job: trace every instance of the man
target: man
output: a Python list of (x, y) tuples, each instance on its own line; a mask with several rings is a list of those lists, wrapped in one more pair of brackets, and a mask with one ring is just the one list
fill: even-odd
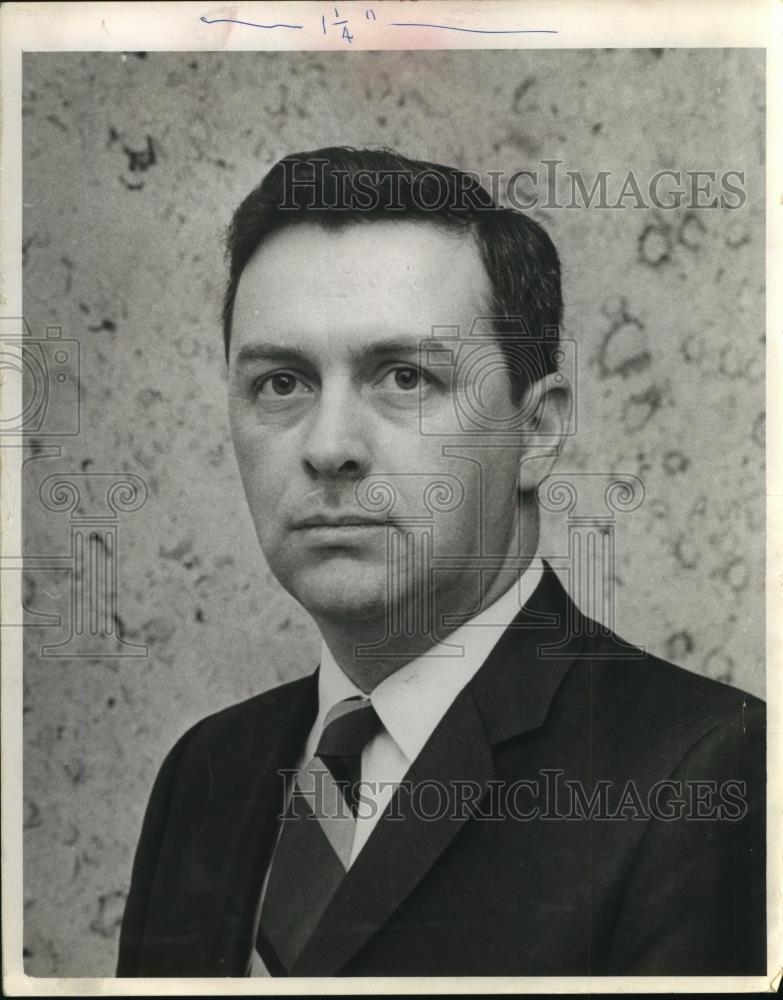
[(146, 814), (121, 931), (119, 976), (740, 974), (764, 972), (763, 714), (757, 699), (646, 655), (581, 615), (539, 555), (536, 489), (550, 471), (569, 423), (570, 391), (555, 362), (562, 307), (558, 255), (542, 228), (520, 213), (499, 209), (472, 177), (450, 168), (408, 160), (391, 152), (326, 149), (281, 160), (238, 208), (229, 232), (230, 277), (223, 311), (233, 442), (261, 548), (278, 581), (310, 612), (324, 639), (318, 671), (203, 720), (180, 739), (161, 769)]

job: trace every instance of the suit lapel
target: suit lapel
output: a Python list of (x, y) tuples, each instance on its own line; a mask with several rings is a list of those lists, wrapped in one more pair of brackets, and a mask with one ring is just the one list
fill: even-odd
[[(423, 878), (467, 820), (437, 796), (454, 794), (454, 783), (475, 783), (483, 789), (494, 774), (491, 754), (484, 729), (470, 692), (465, 689), (450, 708), (448, 723), (440, 725), (404, 778), (403, 786), (421, 790), (422, 799), (397, 792), (390, 806), (399, 818), (390, 819), (388, 811), (349, 870), (292, 970), (293, 975), (333, 975), (367, 941)], [(432, 819), (424, 818), (423, 813), (438, 814)]]
[[(585, 630), (580, 627), (580, 615), (548, 565), (533, 596), (500, 639), (471, 683), (459, 694), (408, 773), (392, 802), (344, 879), (292, 970), (292, 975), (332, 975), (340, 971), (418, 885), (471, 817), (467, 809), (458, 807), (459, 788), (478, 787), (484, 792), (495, 773), (491, 745), (542, 726), (558, 689), (582, 646)], [(437, 786), (448, 804), (436, 802)], [(434, 819), (425, 816), (437, 812)]]
[(477, 673), (470, 685), (491, 744), (495, 744), (541, 727), (544, 723), (558, 689), (576, 659), (582, 655), (590, 624), (571, 600), (551, 567), (546, 562), (542, 579), (530, 599), (501, 637), (484, 665)]

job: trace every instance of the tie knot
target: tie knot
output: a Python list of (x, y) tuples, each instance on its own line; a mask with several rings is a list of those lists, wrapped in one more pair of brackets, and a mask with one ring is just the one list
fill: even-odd
[(344, 757), (359, 756), (365, 745), (381, 730), (381, 722), (369, 698), (357, 696), (343, 700), (333, 706), (327, 714), (323, 731), (316, 752), (318, 757)]

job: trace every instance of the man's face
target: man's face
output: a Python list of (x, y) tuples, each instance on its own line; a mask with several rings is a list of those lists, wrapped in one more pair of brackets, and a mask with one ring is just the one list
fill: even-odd
[[(444, 455), (444, 445), (461, 451), (456, 403), (476, 396), (477, 387), (451, 367), (429, 363), (430, 353), (420, 348), (435, 326), (458, 326), (464, 334), (485, 311), (490, 292), (489, 281), (472, 236), (408, 221), (354, 224), (333, 232), (305, 224), (282, 230), (261, 246), (241, 276), (235, 303), (229, 364), (230, 412), (233, 441), (251, 513), (267, 562), (280, 583), (316, 618), (359, 620), (380, 616), (392, 600), (436, 591), (453, 610), (471, 610), (476, 602), (476, 569), (457, 565), (464, 556), (517, 554), (519, 447), (464, 450), (463, 457)], [(513, 411), (508, 375), (500, 363), (497, 343), (487, 343), (493, 362), (483, 366), (480, 390), (482, 413), (490, 420), (507, 421)], [(436, 563), (452, 560), (454, 567), (428, 574), (423, 535), (429, 532)], [(390, 573), (390, 560), (402, 569)]]

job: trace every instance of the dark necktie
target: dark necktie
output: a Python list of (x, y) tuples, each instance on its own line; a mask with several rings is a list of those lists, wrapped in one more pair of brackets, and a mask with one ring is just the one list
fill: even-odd
[(340, 702), (329, 711), (314, 757), (297, 776), (274, 856), (262, 908), (257, 942), (258, 950), (271, 972), (277, 967), (289, 972), (347, 871), (353, 842), (357, 804), (357, 784), (360, 779), (362, 749), (382, 727), (369, 699), (357, 696)]

